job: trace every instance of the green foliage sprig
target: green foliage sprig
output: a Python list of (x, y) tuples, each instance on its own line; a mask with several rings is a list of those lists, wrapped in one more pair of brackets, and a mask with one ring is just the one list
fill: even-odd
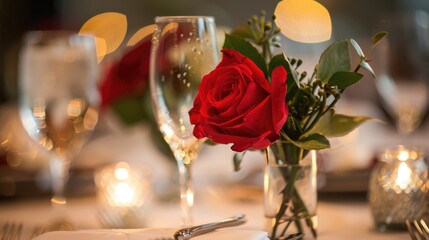
[[(223, 47), (236, 50), (252, 60), (264, 73), (268, 80), (274, 68), (282, 64), (288, 72), (286, 102), (289, 108), (289, 115), (286, 123), (283, 127), (278, 142), (293, 145), (297, 154), (293, 154), (297, 158), (291, 159), (295, 164), (299, 162), (305, 154), (299, 154), (300, 151), (317, 150), (325, 149), (331, 147), (328, 138), (343, 136), (349, 133), (361, 124), (372, 118), (361, 116), (349, 116), (335, 113), (334, 107), (346, 89), (360, 81), (363, 77), (362, 69), (367, 71), (375, 78), (375, 74), (357, 41), (350, 39), (340, 40), (331, 44), (321, 55), (319, 61), (312, 74), (308, 75), (306, 71), (300, 71), (299, 68), (304, 61), (288, 56), (284, 51), (274, 56), (274, 50), (281, 48), (279, 33), (280, 29), (271, 22), (266, 20), (265, 11), (249, 19), (246, 24), (239, 26), (226, 36)], [(388, 33), (380, 32), (373, 36), (370, 50), (380, 42)], [(357, 66), (352, 68), (351, 54), (355, 54), (360, 60)], [(235, 157), (236, 169), (239, 169), (239, 164), (244, 154), (239, 154)]]

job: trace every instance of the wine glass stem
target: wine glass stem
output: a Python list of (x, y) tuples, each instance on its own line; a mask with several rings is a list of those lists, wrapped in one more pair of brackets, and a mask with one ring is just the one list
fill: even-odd
[(194, 195), (194, 191), (192, 182), (191, 171), (191, 162), (193, 161), (185, 162), (182, 158), (177, 160), (179, 175), (180, 191), (182, 219), (182, 226), (187, 227), (192, 226), (193, 222), (193, 213)]
[(51, 199), (51, 203), (57, 205), (65, 205), (66, 203), (66, 199), (64, 195), (64, 189), (68, 178), (69, 164), (66, 160), (56, 156), (52, 156), (49, 164), (52, 180), (51, 178), (52, 189), (53, 195)]

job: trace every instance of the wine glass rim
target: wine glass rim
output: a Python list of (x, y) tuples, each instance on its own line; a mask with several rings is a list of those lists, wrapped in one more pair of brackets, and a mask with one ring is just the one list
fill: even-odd
[(79, 33), (75, 31), (69, 30), (30, 30), (32, 31), (27, 31), (25, 34), (26, 37), (30, 37), (39, 35), (43, 35), (60, 36), (69, 36), (78, 35)]
[(93, 34), (87, 33), (81, 33), (76, 31), (70, 30), (33, 30), (26, 32), (24, 36), (24, 41), (30, 44), (40, 44), (40, 42), (45, 41), (54, 41), (57, 39), (80, 39), (86, 42), (91, 41), (95, 43), (95, 37)]
[(155, 22), (160, 22), (173, 21), (184, 21), (192, 19), (203, 19), (207, 21), (214, 21), (214, 17), (213, 16), (209, 16), (195, 15), (197, 16), (186, 15), (182, 16), (178, 15), (173, 15), (175, 16), (156, 16), (155, 18)]

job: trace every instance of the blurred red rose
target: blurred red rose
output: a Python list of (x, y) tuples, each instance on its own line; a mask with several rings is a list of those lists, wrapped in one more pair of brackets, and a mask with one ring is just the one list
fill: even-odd
[(203, 77), (198, 94), (194, 102), (194, 106), (190, 111), (191, 123), (195, 125), (194, 134), (198, 139), (207, 137), (216, 143), (233, 143), (232, 150), (240, 152), (249, 149), (264, 149), (279, 138), (279, 133), (287, 119), (288, 113), (288, 108), (285, 102), (287, 73), (283, 66), (276, 67), (272, 73), (271, 86), (263, 73), (252, 60), (233, 50), (224, 49), (222, 62), (210, 73)]
[(125, 97), (142, 95), (148, 85), (149, 71), (149, 65), (152, 33), (141, 40), (131, 48), (127, 50), (123, 56), (116, 62), (115, 62), (108, 68), (104, 78), (101, 83), (100, 92), (101, 90), (101, 103), (102, 107), (105, 107), (117, 100)]

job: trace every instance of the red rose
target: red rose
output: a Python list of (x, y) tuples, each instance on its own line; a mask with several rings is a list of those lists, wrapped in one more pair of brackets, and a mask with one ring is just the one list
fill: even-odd
[(194, 102), (194, 107), (189, 111), (191, 123), (195, 125), (193, 133), (198, 139), (206, 137), (217, 143), (233, 143), (232, 150), (240, 152), (249, 149), (264, 149), (279, 138), (279, 133), (287, 119), (288, 113), (288, 108), (285, 102), (287, 72), (281, 65), (272, 71), (272, 81), (270, 85), (263, 72), (248, 58), (233, 50), (223, 49), (223, 59), (215, 69), (203, 78), (198, 93)]
[(134, 46), (127, 51), (120, 59), (107, 69), (107, 73), (102, 81), (100, 91), (101, 91), (102, 107), (106, 106), (118, 99), (132, 95), (142, 95), (148, 83), (149, 71), (149, 64), (152, 34), (151, 34), (141, 40)]

